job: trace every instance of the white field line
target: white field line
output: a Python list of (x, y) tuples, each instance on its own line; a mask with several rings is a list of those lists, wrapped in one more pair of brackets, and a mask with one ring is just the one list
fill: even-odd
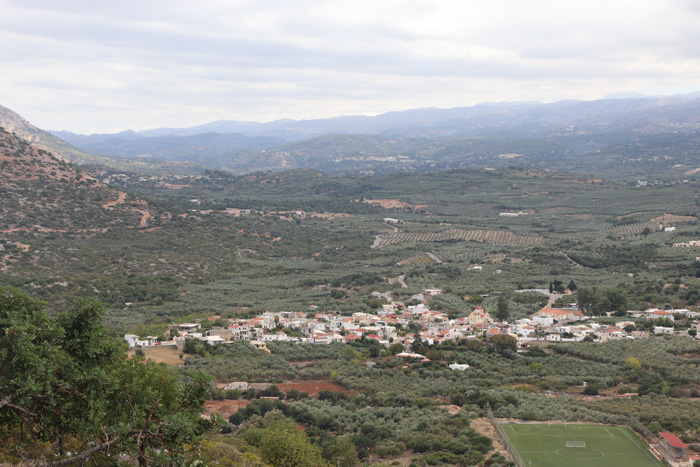
[(649, 450), (639, 446), (639, 444), (633, 439), (623, 430), (621, 428), (617, 427), (619, 431), (620, 431), (637, 447), (648, 456), (653, 460), (656, 465), (660, 465), (657, 459), (653, 456)]

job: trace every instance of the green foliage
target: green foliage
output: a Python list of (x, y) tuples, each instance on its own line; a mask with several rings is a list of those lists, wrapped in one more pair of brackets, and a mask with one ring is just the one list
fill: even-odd
[(510, 312), (507, 296), (502, 295), (498, 297), (496, 314), (495, 312), (494, 316), (498, 321), (503, 322), (508, 320)]
[(139, 463), (172, 462), (186, 458), (185, 444), (196, 444), (211, 425), (199, 416), (210, 383), (208, 377), (199, 374), (180, 384), (176, 375), (167, 367), (139, 360), (127, 360), (115, 342), (107, 334), (100, 322), (103, 311), (99, 303), (79, 300), (71, 309), (53, 318), (43, 312), (43, 304), (14, 289), (0, 289), (0, 369), (0, 384), (4, 389), (0, 404), (0, 423), (4, 432), (9, 435), (0, 455), (22, 450), (38, 441), (46, 443), (59, 457), (66, 454), (66, 442), (70, 439), (78, 440), (82, 446), (70, 454), (88, 459), (106, 452), (128, 453), (139, 459)]
[(490, 336), (488, 342), (490, 347), (491, 347), (497, 352), (504, 355), (510, 355), (508, 352), (512, 353), (517, 351), (517, 341), (514, 336), (503, 334), (499, 334)]
[(278, 416), (273, 412), (258, 421), (252, 423), (243, 431), (242, 435), (250, 443), (259, 448), (263, 461), (275, 467), (322, 467), (330, 465), (322, 458), (320, 449), (312, 445), (306, 435), (292, 422)]
[(583, 287), (577, 290), (578, 305), (580, 309), (587, 311), (594, 315), (601, 315), (608, 312), (627, 308), (627, 296), (625, 291), (617, 288), (611, 288), (599, 289), (595, 287)]

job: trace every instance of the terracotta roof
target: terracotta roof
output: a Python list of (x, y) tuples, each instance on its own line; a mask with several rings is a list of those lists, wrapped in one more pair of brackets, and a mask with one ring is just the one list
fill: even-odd
[(663, 437), (671, 446), (678, 448), (682, 448), (686, 449), (689, 447), (679, 439), (675, 434), (671, 433), (664, 432), (660, 432), (659, 435)]
[(562, 315), (567, 315), (573, 313), (570, 311), (557, 309), (551, 308), (544, 308), (540, 310), (540, 312), (553, 314)]

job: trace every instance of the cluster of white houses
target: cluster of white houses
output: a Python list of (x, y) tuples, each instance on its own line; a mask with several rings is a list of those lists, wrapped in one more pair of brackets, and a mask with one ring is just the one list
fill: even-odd
[[(321, 313), (307, 312), (265, 312), (252, 319), (229, 318), (226, 326), (202, 327), (202, 322), (169, 325), (170, 338), (163, 342), (152, 336), (144, 338), (129, 334), (124, 337), (130, 346), (176, 345), (181, 349), (186, 339), (199, 339), (213, 346), (235, 341), (249, 341), (265, 351), (265, 342), (274, 341), (303, 342), (321, 344), (358, 341), (364, 337), (374, 339), (387, 346), (397, 342), (410, 349), (417, 333), (423, 343), (432, 344), (458, 339), (466, 339), (505, 334), (513, 336), (521, 343), (536, 340), (559, 341), (580, 341), (590, 335), (598, 342), (618, 339), (647, 338), (652, 334), (677, 334), (673, 327), (655, 326), (652, 331), (625, 331), (633, 322), (622, 319), (613, 326), (590, 322), (587, 315), (574, 309), (558, 309), (546, 307), (533, 314), (530, 318), (516, 320), (512, 323), (495, 321), (483, 308), (478, 307), (466, 318), (451, 319), (443, 312), (429, 309), (429, 297), (441, 294), (440, 289), (427, 289), (414, 297), (426, 300), (416, 305), (406, 306), (401, 302), (393, 302), (390, 293), (373, 293), (388, 301), (373, 313), (355, 313), (348, 317), (332, 312)], [(668, 311), (652, 309), (627, 312), (632, 317), (645, 317), (649, 319), (667, 318), (673, 322), (674, 314), (680, 313), (695, 318), (700, 314), (686, 310), (676, 310)], [(278, 330), (282, 328), (295, 331), (292, 336)], [(700, 335), (700, 323), (695, 322), (694, 326)], [(207, 319), (211, 321), (221, 320), (219, 315)]]

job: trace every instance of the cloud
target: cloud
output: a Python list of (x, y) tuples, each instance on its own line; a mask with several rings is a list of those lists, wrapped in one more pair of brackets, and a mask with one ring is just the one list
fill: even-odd
[(18, 111), (41, 127), (85, 132), (193, 125), (219, 119), (261, 120), (325, 117), (346, 114), (370, 114), (417, 107), (470, 105), (487, 100), (524, 100), (591, 99), (619, 90), (693, 91), (700, 73), (698, 20), (700, 11), (695, 2), (534, 0), (529, 2), (511, 0), (437, 1), (397, 0), (340, 2), (307, 0), (287, 1), (134, 1), (106, 2), (80, 1), (0, 0), (0, 60), (4, 67), (0, 79), (0, 103)]

